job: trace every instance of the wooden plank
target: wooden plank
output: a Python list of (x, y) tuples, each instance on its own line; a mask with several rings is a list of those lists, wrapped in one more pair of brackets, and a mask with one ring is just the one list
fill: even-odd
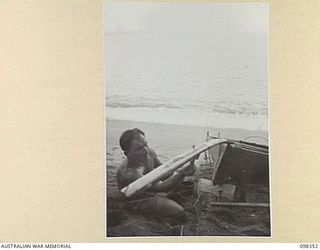
[[(227, 146), (226, 144), (221, 144), (217, 147), (219, 147), (219, 150), (216, 163), (213, 169), (212, 180), (213, 181), (220, 165), (220, 164), (225, 152), (226, 152)], [(213, 154), (214, 153), (213, 150), (208, 150), (210, 157), (212, 158), (214, 157)]]
[(257, 146), (246, 145), (246, 144), (235, 141), (231, 141), (233, 142), (232, 146), (240, 148), (243, 150), (244, 150), (256, 153), (268, 155), (269, 154), (268, 149), (262, 148), (257, 147)]
[(269, 208), (270, 206), (270, 204), (268, 203), (253, 203), (237, 202), (210, 202), (210, 205), (217, 206), (230, 206), (247, 207), (262, 207)]
[(122, 189), (120, 191), (128, 197), (129, 197), (151, 184), (158, 181), (166, 175), (171, 172), (181, 167), (193, 158), (197, 156), (201, 153), (215, 146), (228, 142), (228, 139), (215, 139), (208, 141), (193, 147), (192, 149), (187, 151), (168, 161), (152, 171), (138, 179)]

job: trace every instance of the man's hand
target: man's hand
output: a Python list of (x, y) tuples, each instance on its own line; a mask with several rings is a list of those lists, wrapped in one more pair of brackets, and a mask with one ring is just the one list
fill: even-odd
[(179, 172), (185, 175), (186, 176), (190, 176), (194, 175), (194, 174), (196, 171), (196, 167), (194, 163), (194, 158), (191, 162), (190, 160), (190, 164), (186, 166), (181, 168), (178, 172)]
[(175, 174), (168, 178), (162, 181), (161, 180), (153, 184), (151, 190), (157, 192), (168, 192), (176, 185), (182, 181), (185, 176), (191, 176), (196, 172), (196, 168), (194, 164), (194, 160), (189, 162), (191, 163), (190, 164), (181, 168), (175, 172), (178, 174)]

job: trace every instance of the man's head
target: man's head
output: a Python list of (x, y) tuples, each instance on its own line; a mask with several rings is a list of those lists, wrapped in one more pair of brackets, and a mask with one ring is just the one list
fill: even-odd
[(144, 132), (138, 128), (134, 128), (134, 129), (127, 130), (123, 132), (120, 138), (120, 144), (121, 148), (126, 156), (136, 161), (141, 161), (145, 160), (149, 152), (149, 150), (145, 136)]

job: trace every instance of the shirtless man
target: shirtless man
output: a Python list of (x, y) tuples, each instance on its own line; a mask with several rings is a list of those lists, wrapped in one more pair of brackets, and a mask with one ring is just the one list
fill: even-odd
[[(136, 128), (134, 129), (128, 130), (123, 133), (120, 138), (120, 145), (126, 157), (117, 170), (117, 180), (119, 189), (121, 189), (154, 169), (155, 168), (162, 165), (153, 149), (149, 148), (144, 132)], [(184, 209), (174, 201), (162, 196), (157, 195), (154, 193), (167, 192), (183, 180), (185, 176), (194, 174), (195, 170), (193, 163), (188, 166), (181, 168), (177, 172), (166, 179), (156, 182), (132, 199), (128, 199), (127, 208), (138, 211), (144, 211), (167, 217), (176, 216), (180, 216), (184, 214)]]

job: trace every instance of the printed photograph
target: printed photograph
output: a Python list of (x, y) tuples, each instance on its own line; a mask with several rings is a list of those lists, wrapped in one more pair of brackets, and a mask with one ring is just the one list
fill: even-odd
[(271, 207), (269, 151), (268, 88), (268, 2), (167, 2), (103, 1), (105, 101), (106, 161), (106, 237), (222, 236), (227, 237), (271, 237)]

